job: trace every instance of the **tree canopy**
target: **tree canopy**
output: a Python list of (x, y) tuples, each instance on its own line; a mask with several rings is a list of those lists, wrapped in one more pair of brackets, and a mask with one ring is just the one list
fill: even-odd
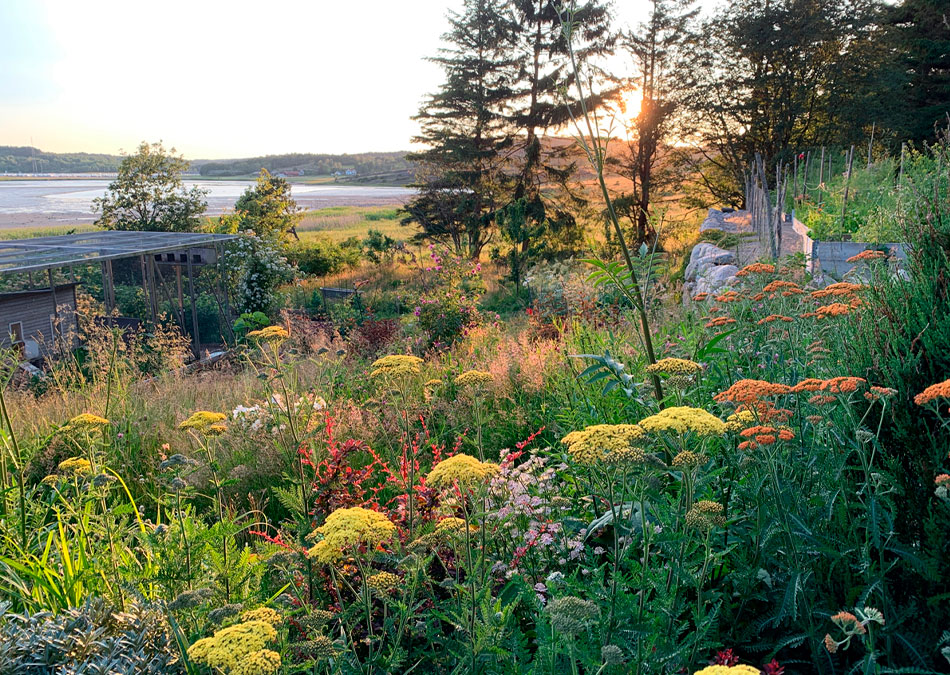
[(120, 165), (117, 178), (110, 183), (104, 197), (95, 199), (93, 203), (94, 210), (100, 214), (96, 224), (107, 229), (177, 232), (197, 230), (207, 206), (206, 191), (196, 186), (189, 189), (183, 184), (182, 175), (190, 164), (173, 149), (166, 151), (161, 142), (150, 144), (142, 142), (136, 153), (125, 158)]

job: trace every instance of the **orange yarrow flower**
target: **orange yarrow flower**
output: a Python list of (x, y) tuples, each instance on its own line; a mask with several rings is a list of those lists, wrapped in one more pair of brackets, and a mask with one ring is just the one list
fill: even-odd
[(863, 624), (859, 621), (855, 615), (849, 612), (842, 611), (832, 616), (831, 619), (834, 623), (844, 630), (851, 630), (861, 634), (866, 634), (866, 629)]
[(787, 385), (752, 379), (743, 379), (734, 383), (726, 390), (715, 395), (713, 399), (719, 402), (727, 402), (742, 403), (748, 405), (755, 403), (766, 397), (787, 394), (791, 390)]
[(894, 389), (887, 387), (871, 386), (868, 392), (863, 395), (868, 401), (876, 401), (896, 395), (897, 391)]
[(866, 250), (848, 258), (845, 262), (854, 263), (864, 261), (879, 260), (885, 258), (886, 254), (882, 251), (876, 250)]
[(950, 398), (950, 378), (940, 383), (931, 385), (922, 392), (915, 396), (914, 401), (916, 404), (922, 406), (933, 401), (938, 398)]
[(838, 282), (821, 289), (812, 292), (811, 296), (818, 299), (828, 297), (832, 297), (851, 295), (862, 289), (863, 285), (844, 282)]
[(694, 295), (693, 300), (696, 301), (703, 301), (707, 299), (708, 297), (708, 293), (704, 292)]
[(719, 295), (715, 296), (715, 300), (722, 302), (732, 302), (740, 300), (741, 296), (737, 292), (733, 290), (729, 290)]
[(727, 317), (715, 317), (706, 324), (705, 325), (706, 328), (714, 328), (721, 327), (737, 323), (734, 319)]
[(793, 322), (792, 318), (785, 316), (776, 314), (772, 314), (758, 321), (757, 324), (760, 325), (777, 321), (789, 322)]
[(774, 265), (756, 262), (746, 266), (737, 272), (737, 276), (746, 276), (750, 274), (755, 274), (759, 273), (764, 274), (772, 274), (776, 271)]
[(762, 290), (767, 293), (772, 293), (784, 290), (801, 290), (798, 284), (794, 282), (782, 280), (775, 280), (766, 285)]
[(815, 315), (821, 317), (846, 315), (850, 313), (851, 306), (843, 303), (831, 303), (831, 304), (819, 307), (815, 310)]

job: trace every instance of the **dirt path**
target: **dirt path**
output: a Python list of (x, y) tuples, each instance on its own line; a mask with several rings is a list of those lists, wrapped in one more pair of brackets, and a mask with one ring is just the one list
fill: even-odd
[[(717, 229), (736, 234), (740, 236), (740, 242), (736, 251), (737, 259), (737, 264), (740, 268), (751, 263), (769, 256), (768, 243), (761, 243), (752, 231), (749, 213), (741, 210), (730, 213), (719, 213), (711, 210), (701, 229)], [(791, 223), (783, 223), (780, 253), (780, 258), (797, 253), (802, 251), (803, 244), (801, 236), (793, 230)]]

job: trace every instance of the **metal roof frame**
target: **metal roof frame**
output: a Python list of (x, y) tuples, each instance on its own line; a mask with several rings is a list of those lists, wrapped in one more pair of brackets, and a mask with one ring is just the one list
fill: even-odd
[(84, 264), (91, 264), (130, 257), (196, 248), (213, 246), (226, 241), (237, 239), (238, 235), (182, 232), (157, 232), (105, 230), (85, 233), (0, 241), (0, 275), (47, 270)]

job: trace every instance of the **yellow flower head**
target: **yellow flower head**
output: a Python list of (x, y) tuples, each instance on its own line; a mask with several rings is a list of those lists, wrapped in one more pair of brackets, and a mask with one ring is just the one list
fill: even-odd
[(241, 616), (241, 621), (264, 621), (276, 627), (280, 625), (282, 621), (281, 615), (274, 609), (266, 607), (261, 607), (253, 610), (245, 611)]
[(439, 379), (430, 379), (423, 384), (427, 388), (434, 388), (442, 385), (443, 381)]
[[(445, 517), (436, 524), (436, 532), (463, 532), (466, 526), (466, 522), (464, 519), (456, 517)], [(471, 526), (472, 531), (477, 530), (477, 527)]]
[(91, 464), (88, 460), (83, 458), (73, 457), (60, 462), (57, 469), (60, 474), (75, 476), (84, 475), (89, 473), (93, 470)]
[(308, 555), (323, 563), (328, 564), (340, 560), (344, 551), (362, 546), (373, 548), (390, 540), (396, 531), (396, 527), (384, 514), (360, 507), (338, 509), (329, 515), (326, 522), (315, 531), (323, 535), (323, 539), (308, 551)]
[(619, 424), (615, 425), (595, 425), (589, 426), (582, 430), (570, 432), (561, 441), (567, 448), (569, 454), (580, 464), (593, 464), (611, 457), (618, 457), (617, 453), (629, 455), (628, 451), (634, 447), (635, 442), (645, 435), (644, 430), (638, 425)]
[(282, 342), (290, 337), (289, 332), (281, 326), (273, 325), (261, 329), (252, 331), (248, 333), (247, 337), (261, 342), (276, 343)]
[(694, 675), (761, 675), (761, 671), (753, 666), (745, 665), (728, 666), (722, 665), (710, 665), (694, 673)]
[(247, 656), (262, 651), (268, 643), (276, 639), (277, 630), (268, 622), (255, 620), (233, 625), (215, 632), (213, 637), (200, 639), (188, 648), (187, 653), (191, 660), (208, 666), (213, 669), (233, 672)]
[(714, 526), (721, 526), (725, 524), (724, 513), (724, 507), (719, 503), (708, 500), (700, 500), (694, 504), (685, 516), (685, 522), (687, 526), (706, 531)]
[(485, 371), (473, 370), (469, 370), (455, 378), (455, 383), (461, 387), (470, 386), (475, 387), (490, 384), (494, 379), (491, 373)]
[(701, 436), (720, 435), (726, 432), (726, 424), (719, 419), (703, 409), (684, 406), (677, 406), (667, 408), (658, 413), (643, 420), (639, 423), (642, 428), (651, 432), (671, 431), (682, 434), (691, 431)]
[(64, 426), (64, 430), (98, 430), (110, 425), (110, 421), (105, 418), (89, 413), (83, 413), (74, 417)]
[(372, 370), (370, 374), (371, 378), (378, 378), (382, 377), (395, 378), (417, 375), (421, 373), (421, 364), (425, 362), (421, 358), (409, 355), (389, 355), (376, 360), (372, 365)]
[(230, 670), (230, 675), (271, 675), (278, 672), (281, 666), (281, 660), (280, 655), (276, 652), (268, 649), (264, 649), (249, 654), (240, 660), (235, 667)]
[(219, 435), (224, 429), (223, 421), (226, 419), (226, 415), (222, 413), (205, 411), (197, 411), (186, 420), (180, 423), (178, 428), (183, 430), (192, 429), (204, 435)]
[(399, 584), (401, 580), (398, 576), (389, 572), (380, 572), (370, 576), (366, 580), (366, 585), (378, 594), (385, 594), (395, 589)]
[(336, 649), (331, 638), (323, 635), (315, 635), (309, 640), (301, 645), (304, 652), (316, 660), (324, 659), (333, 657), (336, 653)]
[(440, 462), (429, 473), (427, 477), (427, 483), (437, 488), (450, 488), (457, 482), (461, 488), (470, 488), (485, 481), (495, 475), (500, 467), (495, 463), (482, 462), (471, 456), (463, 454), (458, 454)]
[(755, 414), (750, 410), (744, 409), (731, 414), (727, 418), (725, 424), (727, 431), (737, 433), (750, 426), (756, 423)]
[(693, 375), (703, 370), (703, 366), (690, 360), (675, 358), (664, 358), (646, 367), (646, 372), (653, 374), (661, 373), (663, 374), (685, 376)]
[(703, 454), (693, 452), (689, 450), (683, 450), (676, 455), (672, 461), (672, 466), (678, 468), (692, 468), (703, 465), (709, 459)]

